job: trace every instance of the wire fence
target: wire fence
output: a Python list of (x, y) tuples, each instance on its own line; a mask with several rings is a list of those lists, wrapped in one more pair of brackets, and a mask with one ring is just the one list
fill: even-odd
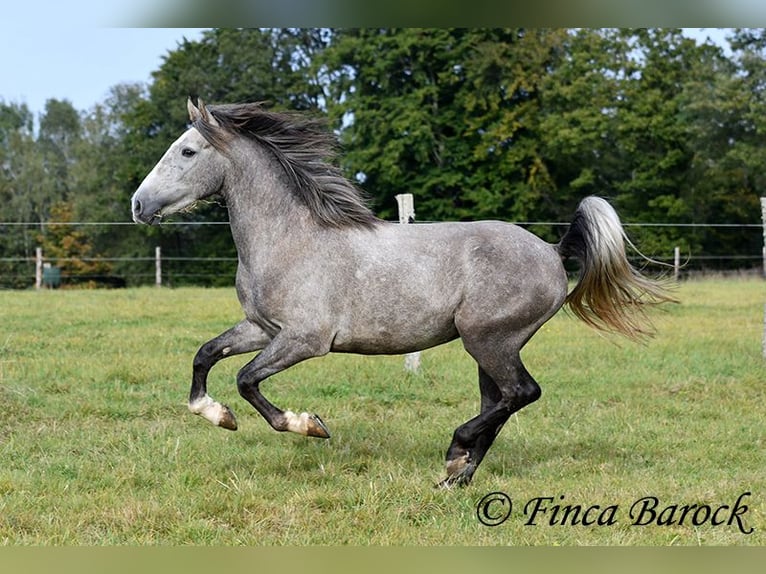
[[(224, 246), (225, 255), (209, 257), (187, 256), (182, 243), (192, 237), (200, 227), (229, 226), (227, 221), (186, 221), (164, 222), (163, 226), (169, 233), (157, 233), (156, 237), (147, 237), (145, 229), (130, 222), (16, 222), (0, 222), (0, 234), (13, 230), (42, 230), (55, 226), (66, 226), (89, 230), (98, 229), (101, 238), (124, 233), (135, 235), (137, 246), (131, 249), (132, 253), (118, 256), (85, 256), (63, 257), (39, 251), (22, 256), (5, 256), (0, 250), (0, 288), (18, 288), (75, 286), (79, 285), (113, 287), (159, 284), (167, 286), (194, 285), (233, 285), (237, 266), (237, 257), (232, 244)], [(681, 252), (670, 250), (666, 253), (647, 253), (652, 259), (675, 267), (675, 275), (681, 278), (711, 272), (766, 274), (766, 249), (763, 245), (761, 224), (638, 223), (624, 222), (624, 226), (631, 235), (635, 232), (650, 233), (654, 230), (670, 229), (682, 238), (685, 233), (704, 234), (726, 233), (730, 241), (733, 233), (739, 238), (733, 242), (743, 248), (738, 253)], [(523, 221), (514, 223), (532, 230), (565, 228), (570, 222)], [(632, 254), (629, 258), (638, 266), (644, 261), (639, 254)], [(188, 232), (179, 240), (173, 230)], [(124, 236), (111, 242), (118, 245), (126, 240)], [(154, 248), (161, 243), (162, 249)]]

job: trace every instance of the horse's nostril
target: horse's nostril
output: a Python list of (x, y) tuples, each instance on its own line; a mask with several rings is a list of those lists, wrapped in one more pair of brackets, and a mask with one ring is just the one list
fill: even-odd
[(142, 210), (142, 206), (140, 200), (136, 199), (134, 201), (134, 205), (133, 209), (135, 214), (141, 214)]

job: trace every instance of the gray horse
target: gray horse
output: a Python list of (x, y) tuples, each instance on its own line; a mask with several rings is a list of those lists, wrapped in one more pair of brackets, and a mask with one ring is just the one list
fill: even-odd
[[(564, 238), (554, 246), (517, 226), (497, 221), (403, 225), (377, 220), (358, 191), (332, 163), (335, 139), (321, 121), (300, 115), (268, 111), (258, 104), (198, 106), (188, 102), (191, 127), (172, 144), (132, 197), (133, 220), (156, 225), (164, 216), (190, 208), (199, 200), (218, 193), (225, 198), (239, 261), (235, 284), (245, 319), (200, 347), (194, 359), (189, 409), (216, 425), (233, 430), (237, 427), (232, 411), (207, 395), (207, 375), (215, 363), (229, 356), (260, 351), (237, 375), (238, 391), (275, 430), (328, 439), (330, 433), (318, 415), (281, 410), (266, 399), (258, 388), (264, 379), (302, 361), (329, 353), (394, 354), (414, 352), (460, 338), (466, 350), (477, 362), (481, 398), (480, 413), (456, 429), (446, 455), (446, 486), (468, 483), (504, 424), (512, 414), (540, 397), (540, 388), (521, 362), (520, 350), (535, 332), (567, 302), (574, 313), (590, 325), (636, 338), (645, 334), (644, 307), (671, 299), (660, 285), (635, 272), (625, 257), (625, 236), (617, 214), (605, 200), (593, 197), (583, 199)], [(570, 293), (562, 261), (570, 257), (580, 260), (580, 280)]]

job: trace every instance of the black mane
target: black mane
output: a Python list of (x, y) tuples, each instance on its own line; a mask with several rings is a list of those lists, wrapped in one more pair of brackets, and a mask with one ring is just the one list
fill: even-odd
[(331, 162), (336, 156), (337, 141), (323, 121), (293, 112), (275, 112), (264, 109), (259, 103), (208, 105), (207, 110), (218, 125), (201, 117), (191, 124), (217, 149), (224, 153), (229, 147), (231, 134), (237, 134), (254, 140), (270, 150), (284, 170), (292, 185), (292, 190), (321, 224), (334, 227), (354, 226), (369, 227), (379, 222), (368, 206), (366, 198), (360, 190), (342, 174), (341, 170)]

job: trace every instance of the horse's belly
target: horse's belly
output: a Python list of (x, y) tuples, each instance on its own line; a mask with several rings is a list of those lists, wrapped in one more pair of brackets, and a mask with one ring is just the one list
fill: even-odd
[(437, 317), (419, 318), (403, 316), (398, 318), (389, 318), (385, 321), (369, 321), (344, 325), (336, 334), (331, 347), (331, 351), (367, 354), (402, 354), (426, 349), (453, 340), (459, 336), (455, 326), (453, 317)]

